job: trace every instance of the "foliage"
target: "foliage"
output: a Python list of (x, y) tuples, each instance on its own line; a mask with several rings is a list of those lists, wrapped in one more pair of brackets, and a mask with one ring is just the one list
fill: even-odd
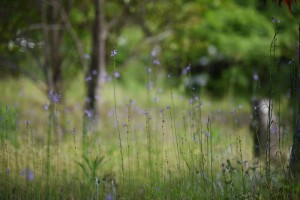
[(97, 172), (104, 158), (105, 157), (99, 157), (97, 156), (96, 158), (92, 159), (86, 155), (83, 155), (82, 158), (83, 161), (81, 162), (76, 162), (80, 167), (82, 171), (87, 179), (87, 180), (92, 181), (96, 178), (100, 176), (99, 175)]
[[(293, 0), (278, 0), (278, 4), (280, 7), (283, 1), (285, 1), (283, 2), (287, 5), (285, 6), (289, 6), (288, 7), (291, 12), (291, 7), (293, 2), (297, 3), (296, 2), (296, 0), (293, 1)], [(264, 0), (264, 2), (265, 4), (267, 0)], [(276, 3), (276, 0), (274, 0), (272, 1)]]
[[(213, 1), (200, 0), (196, 1), (189, 1), (178, 0), (174, 1), (158, 1), (154, 2), (142, 1), (106, 1), (105, 6), (107, 31), (107, 52), (108, 68), (112, 65), (109, 54), (111, 49), (117, 48), (120, 53), (117, 61), (120, 68), (127, 66), (132, 57), (147, 66), (151, 62), (150, 53), (153, 49), (159, 47), (160, 51), (159, 59), (160, 63), (159, 68), (178, 76), (189, 63), (192, 67), (192, 75), (198, 76), (201, 72), (209, 75), (208, 90), (215, 94), (228, 93), (220, 86), (225, 85), (231, 80), (219, 74), (225, 73), (230, 74), (231, 68), (238, 66), (244, 70), (239, 70), (241, 77), (246, 77), (248, 83), (236, 89), (238, 94), (253, 87), (252, 75), (256, 73), (263, 76), (269, 63), (268, 46), (273, 34), (272, 16), (280, 20), (279, 28), (281, 36), (278, 42), (278, 56), (283, 66), (294, 57), (297, 22), (296, 17), (286, 15), (284, 10), (270, 5), (263, 7), (262, 2), (257, 0), (245, 1), (235, 0), (221, 1), (217, 0)], [(0, 70), (7, 73), (10, 67), (36, 80), (46, 80), (42, 72), (43, 66), (41, 65), (43, 50), (42, 30), (37, 25), (42, 21), (39, 12), (40, 6), (36, 5), (31, 9), (22, 9), (30, 4), (24, 3), (11, 3), (4, 1), (5, 13), (8, 17), (2, 18), (8, 26), (1, 33), (2, 42), (1, 43), (0, 54), (6, 62), (2, 61)], [(69, 11), (69, 19), (71, 26), (81, 43), (83, 55), (79, 55), (76, 49), (76, 42), (70, 31), (62, 24), (65, 34), (61, 51), (63, 59), (62, 65), (64, 84), (66, 88), (74, 76), (83, 70), (79, 57), (84, 56), (84, 64), (90, 63), (89, 56), (91, 49), (91, 28), (94, 17), (92, 1), (71, 1), (73, 2), (63, 1), (64, 8)], [(21, 38), (36, 45), (33, 49), (23, 46), (17, 41)], [(16, 9), (17, 14), (10, 16), (8, 10)], [(298, 9), (295, 3), (292, 12), (297, 13)], [(295, 1), (284, 1), (288, 5)], [(281, 4), (283, 1), (275, 1)]]

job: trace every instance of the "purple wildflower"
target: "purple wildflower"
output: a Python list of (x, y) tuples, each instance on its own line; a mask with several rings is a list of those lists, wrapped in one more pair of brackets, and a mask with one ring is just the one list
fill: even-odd
[(44, 105), (44, 109), (47, 110), (49, 109), (50, 103), (48, 103)]
[(270, 130), (271, 135), (272, 134), (276, 134), (277, 130), (277, 127), (276, 126), (272, 126)]
[(149, 81), (147, 84), (147, 89), (152, 89), (153, 87), (153, 82)]
[(210, 137), (210, 132), (207, 131), (205, 134), (207, 137)]
[(120, 73), (118, 72), (114, 72), (114, 76), (117, 80), (120, 76)]
[(190, 98), (189, 100), (189, 104), (193, 104), (194, 103), (194, 99)]
[(151, 52), (151, 56), (153, 57), (157, 56), (157, 52), (154, 48)]
[(93, 77), (89, 76), (85, 78), (85, 81), (91, 81), (93, 79), (91, 78)]
[(50, 90), (50, 92), (48, 94), (48, 98), (49, 98), (51, 102), (56, 103), (58, 103), (61, 98), (61, 95), (52, 90)]
[(257, 73), (254, 73), (252, 78), (253, 78), (254, 81), (256, 81), (260, 78), (259, 77)]
[(117, 55), (117, 50), (115, 49), (111, 51), (111, 57), (113, 57)]
[(191, 68), (191, 67), (189, 64), (187, 67), (182, 70), (182, 74), (185, 75), (186, 75), (190, 72)]
[(31, 171), (28, 167), (26, 168), (21, 171), (21, 175), (25, 177), (27, 180), (32, 181), (34, 179), (34, 175), (32, 169)]
[(91, 118), (93, 115), (93, 111), (91, 110), (85, 110), (84, 112), (88, 118)]
[(156, 60), (153, 60), (153, 64), (155, 65), (159, 65), (160, 63), (158, 59), (154, 59)]
[(108, 193), (106, 197), (106, 200), (113, 200), (113, 195), (110, 193)]

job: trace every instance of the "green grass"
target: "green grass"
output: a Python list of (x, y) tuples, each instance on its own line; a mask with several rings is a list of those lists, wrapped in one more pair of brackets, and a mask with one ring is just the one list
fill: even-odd
[[(144, 87), (128, 75), (116, 82), (115, 88), (112, 82), (107, 82), (102, 91), (99, 106), (101, 116), (96, 126), (89, 126), (83, 117), (84, 81), (82, 76), (75, 77), (69, 85), (62, 102), (47, 110), (43, 108), (48, 102), (46, 95), (39, 89), (44, 85), (38, 86), (22, 76), (18, 79), (6, 79), (0, 82), (0, 93), (3, 94), (0, 100), (1, 113), (0, 199), (109, 199), (109, 197), (120, 199), (279, 199), (289, 199), (294, 193), (293, 189), (285, 179), (287, 160), (283, 161), (278, 167), (271, 166), (271, 185), (267, 180), (263, 161), (256, 164), (252, 155), (253, 143), (249, 127), (251, 112), (250, 104), (246, 101), (228, 97), (222, 100), (215, 100), (206, 96), (197, 98), (191, 103), (190, 98), (174, 87), (170, 77), (165, 85), (155, 80), (152, 89), (146, 89), (147, 81), (154, 78), (146, 74)], [(287, 158), (291, 142), (291, 130), (286, 123), (286, 135), (282, 151)], [(120, 138), (115, 126), (114, 100), (116, 101)], [(287, 100), (281, 100), (281, 110), (287, 106)], [(82, 143), (83, 133), (86, 133), (86, 147)], [(281, 115), (289, 117), (289, 113), (281, 111)], [(114, 88), (116, 92), (115, 100), (113, 95)], [(29, 172), (33, 174), (33, 178), (29, 176)]]

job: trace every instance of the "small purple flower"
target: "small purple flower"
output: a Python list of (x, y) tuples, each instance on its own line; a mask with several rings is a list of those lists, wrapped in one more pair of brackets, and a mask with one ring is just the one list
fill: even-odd
[(154, 59), (156, 60), (153, 60), (153, 64), (155, 65), (159, 65), (160, 63), (158, 59)]
[(197, 101), (199, 101), (199, 97), (198, 96), (194, 96), (194, 100)]
[(153, 88), (153, 82), (149, 81), (147, 84), (147, 89), (149, 89), (149, 90)]
[(111, 51), (111, 57), (113, 57), (117, 55), (117, 50), (115, 49)]
[(276, 126), (272, 126), (270, 130), (271, 135), (272, 134), (276, 134), (277, 130), (277, 127)]
[(190, 71), (191, 69), (191, 65), (188, 65), (186, 68), (187, 71)]
[(113, 200), (113, 195), (110, 193), (108, 193), (106, 197), (106, 200)]
[(117, 80), (120, 76), (120, 73), (118, 72), (114, 72), (114, 76)]
[(49, 109), (50, 103), (48, 103), (44, 105), (44, 109), (47, 110)]
[(26, 125), (30, 125), (32, 123), (29, 121), (30, 120), (26, 121)]
[(189, 104), (193, 104), (194, 103), (194, 99), (190, 98), (189, 100)]
[(92, 73), (94, 76), (97, 75), (97, 70), (93, 70)]
[(52, 90), (50, 90), (49, 94), (48, 92), (48, 97), (50, 100), (51, 101), (54, 103), (58, 103), (61, 98), (61, 95), (57, 93)]
[(85, 81), (91, 81), (93, 79), (91, 78), (93, 77), (89, 76), (85, 78)]
[(154, 48), (151, 52), (151, 56), (153, 57), (157, 56), (157, 52)]
[(190, 72), (191, 68), (191, 67), (189, 64), (187, 67), (182, 70), (182, 74), (185, 75), (186, 75)]
[(254, 73), (252, 78), (253, 78), (254, 81), (256, 81), (260, 78), (259, 77), (257, 73)]
[(32, 181), (34, 179), (34, 175), (32, 169), (31, 171), (28, 167), (26, 168), (21, 171), (21, 175), (25, 177), (27, 180)]
[(91, 118), (93, 115), (93, 111), (91, 110), (85, 110), (84, 112), (88, 118)]
[(208, 131), (205, 133), (206, 137), (210, 137), (210, 132)]

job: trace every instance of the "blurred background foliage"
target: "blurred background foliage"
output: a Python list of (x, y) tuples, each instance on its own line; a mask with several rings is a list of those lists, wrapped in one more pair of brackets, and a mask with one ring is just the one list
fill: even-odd
[[(118, 49), (118, 55), (116, 59), (116, 68), (120, 73), (131, 77), (131, 81), (140, 84), (144, 84), (144, 78), (140, 76), (140, 71), (150, 67), (158, 73), (163, 74), (172, 73), (176, 84), (181, 85), (188, 83), (182, 76), (187, 66), (191, 66), (191, 80), (193, 87), (200, 89), (203, 87), (210, 94), (216, 97), (222, 97), (229, 94), (248, 98), (253, 95), (265, 95), (268, 89), (263, 87), (269, 80), (269, 70), (273, 64), (270, 60), (270, 46), (277, 26), (279, 33), (277, 40), (276, 52), (278, 63), (275, 70), (279, 75), (273, 87), (278, 89), (280, 95), (288, 95), (291, 84), (287, 80), (291, 74), (290, 64), (297, 59), (298, 24), (299, 18), (297, 14), (300, 10), (299, 5), (295, 4), (291, 14), (285, 6), (281, 8), (269, 1), (264, 7), (262, 0), (151, 0), (111, 0), (104, 2), (106, 33), (106, 56), (108, 73), (112, 73), (113, 59), (110, 58), (110, 50)], [(0, 36), (0, 78), (26, 76), (37, 82), (45, 82), (43, 71), (43, 55), (45, 46), (42, 31), (41, 7), (48, 1), (42, 0), (20, 1), (2, 0), (0, 8), (1, 17)], [(51, 24), (64, 33), (60, 50), (62, 60), (63, 88), (67, 91), (69, 82), (79, 75), (85, 72), (79, 57), (83, 57), (84, 64), (88, 65), (92, 48), (92, 25), (95, 17), (94, 8), (94, 1), (63, 0), (59, 1), (68, 17), (69, 24), (62, 20), (57, 24)], [(84, 54), (80, 55), (76, 49), (76, 43), (80, 42)], [(261, 88), (260, 93), (253, 89), (257, 85)], [(279, 19), (281, 23), (275, 24), (273, 18)]]

